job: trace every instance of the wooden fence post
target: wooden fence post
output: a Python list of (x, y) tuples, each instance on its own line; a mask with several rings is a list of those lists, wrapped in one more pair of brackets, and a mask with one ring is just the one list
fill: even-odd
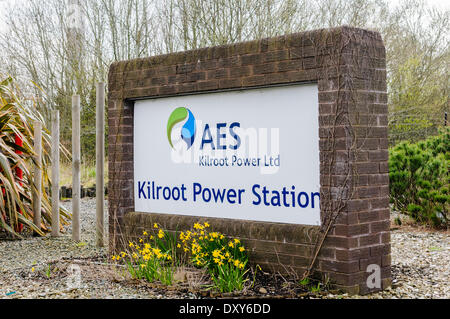
[(52, 230), (51, 235), (55, 237), (59, 236), (60, 232), (59, 215), (59, 112), (60, 111), (56, 110), (52, 118), (52, 133), (51, 131), (52, 139), (51, 155), (52, 161), (52, 185), (51, 189), (52, 215)]
[(96, 96), (96, 223), (97, 245), (99, 247), (104, 247), (104, 125), (105, 91), (104, 93), (105, 87), (103, 82), (99, 82), (97, 85)]
[(34, 151), (36, 155), (35, 159), (36, 161), (36, 165), (34, 169), (34, 184), (36, 189), (33, 193), (33, 223), (41, 230), (41, 207), (42, 185), (42, 124), (38, 121), (34, 121)]
[(80, 172), (80, 103), (80, 95), (73, 95), (72, 98), (72, 192), (73, 190), (72, 199), (72, 239), (77, 242), (80, 241)]

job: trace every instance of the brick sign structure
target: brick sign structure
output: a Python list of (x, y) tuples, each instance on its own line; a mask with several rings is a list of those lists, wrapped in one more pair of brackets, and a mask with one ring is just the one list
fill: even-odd
[[(156, 222), (171, 231), (188, 229), (197, 221), (208, 221), (215, 230), (240, 238), (248, 248), (251, 262), (269, 271), (302, 275), (306, 272), (321, 277), (336, 287), (349, 292), (363, 294), (382, 289), (390, 285), (390, 241), (386, 72), (384, 43), (377, 32), (346, 27), (293, 34), (272, 38), (113, 63), (109, 71), (108, 116), (109, 201), (110, 251), (120, 249), (122, 243), (139, 236)], [(213, 217), (201, 217), (159, 211), (155, 213), (135, 211), (136, 193), (134, 143), (135, 105), (141, 100), (188, 96), (208, 92), (221, 92), (267, 88), (301, 84), (318, 86), (318, 125), (320, 173), (320, 226), (277, 222)]]

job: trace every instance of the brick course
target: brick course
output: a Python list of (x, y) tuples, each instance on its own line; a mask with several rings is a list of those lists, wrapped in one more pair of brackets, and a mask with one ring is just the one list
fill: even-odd
[[(389, 182), (388, 178), (386, 69), (384, 45), (379, 33), (355, 28), (343, 27), (332, 29), (311, 31), (266, 39), (113, 63), (109, 69), (108, 115), (109, 199), (110, 251), (118, 250), (123, 241), (138, 236), (156, 221), (171, 231), (187, 229), (196, 221), (207, 220), (199, 217), (134, 212), (133, 161), (133, 99), (150, 98), (222, 90), (250, 89), (265, 86), (316, 82), (319, 88), (319, 130), (321, 201), (321, 218), (325, 225), (330, 222), (330, 229), (314, 265), (314, 274), (331, 279), (332, 285), (352, 293), (367, 293), (378, 289), (367, 289), (367, 265), (374, 262), (381, 267), (382, 290), (390, 284)], [(300, 225), (208, 218), (214, 229), (239, 238), (249, 247), (251, 261), (270, 271), (294, 271), (301, 275), (309, 265), (317, 243), (325, 228)]]

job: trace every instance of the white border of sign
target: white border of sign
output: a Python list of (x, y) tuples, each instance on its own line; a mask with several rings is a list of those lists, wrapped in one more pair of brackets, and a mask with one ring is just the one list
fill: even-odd
[[(169, 97), (135, 101), (134, 110), (134, 194), (136, 211), (157, 213), (250, 220), (310, 225), (320, 225), (320, 207), (319, 202), (320, 182), (318, 84), (296, 84), (294, 85)], [(189, 147), (179, 136), (187, 118), (176, 125), (168, 138), (167, 133), (168, 120), (175, 108), (184, 108), (190, 111), (196, 122), (194, 143)], [(239, 154), (242, 163), (255, 163), (259, 165), (240, 165), (234, 160)], [(225, 150), (212, 150), (212, 144), (226, 146)], [(214, 143), (203, 143), (206, 137), (211, 137)], [(239, 123), (239, 127), (230, 130), (231, 123)], [(241, 142), (238, 149), (231, 148), (237, 144), (237, 135)], [(172, 148), (169, 142), (169, 138), (174, 140)], [(206, 124), (210, 131), (205, 133)], [(222, 134), (222, 140), (216, 138)]]

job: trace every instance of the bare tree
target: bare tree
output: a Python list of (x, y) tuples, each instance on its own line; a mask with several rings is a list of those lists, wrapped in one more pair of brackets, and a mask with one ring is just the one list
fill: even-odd
[[(101, 80), (106, 81), (107, 71), (111, 62), (210, 46), (219, 45), (326, 27), (345, 25), (375, 29), (382, 33), (387, 49), (390, 106), (394, 121), (405, 110), (418, 107), (440, 112), (448, 105), (449, 25), (449, 12), (426, 7), (423, 0), (403, 0), (396, 9), (391, 9), (386, 0), (166, 0), (17, 0), (12, 7), (6, 10), (7, 32), (0, 32), (0, 59), (5, 62), (1, 69), (19, 79), (32, 79), (42, 90), (29, 86), (33, 94), (45, 102), (43, 113), (48, 118), (51, 108), (56, 107), (61, 111), (62, 141), (70, 144), (70, 95), (74, 92), (79, 92), (81, 96), (83, 132), (93, 135), (84, 137), (86, 143), (93, 142), (94, 126), (95, 82)], [(80, 8), (82, 30), (71, 27), (70, 13), (74, 4)], [(405, 99), (404, 91), (412, 92), (412, 88), (420, 89), (417, 101)]]

